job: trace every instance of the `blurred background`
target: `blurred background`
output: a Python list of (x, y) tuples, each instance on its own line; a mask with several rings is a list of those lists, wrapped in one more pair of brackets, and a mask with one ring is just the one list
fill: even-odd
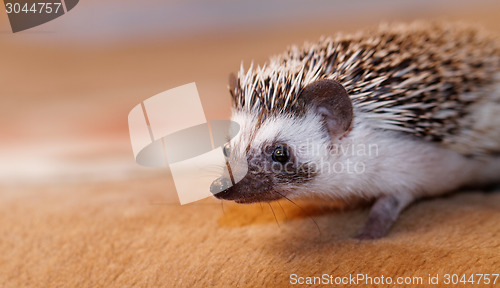
[(51, 22), (16, 34), (11, 33), (5, 9), (0, 9), (0, 43), (2, 51), (0, 65), (0, 184), (9, 185), (118, 179), (169, 172), (140, 167), (134, 163), (128, 136), (127, 115), (132, 107), (148, 97), (183, 84), (196, 81), (208, 119), (225, 119), (229, 117), (230, 101), (226, 86), (229, 73), (238, 70), (241, 63), (248, 67), (251, 61), (262, 64), (269, 56), (281, 52), (289, 45), (318, 40), (321, 35), (332, 35), (339, 31), (350, 32), (377, 25), (381, 22), (401, 21), (405, 22), (417, 19), (437, 19), (460, 20), (477, 23), (496, 33), (500, 31), (499, 19), (500, 1), (429, 0), (409, 1), (385, 0), (380, 1), (282, 0), (233, 1), (226, 0), (118, 1), (82, 0), (75, 9)]
[(230, 101), (227, 85), (229, 73), (238, 70), (241, 63), (247, 68), (252, 61), (262, 65), (270, 55), (280, 53), (290, 45), (319, 40), (320, 36), (375, 27), (382, 22), (404, 22), (427, 19), (473, 22), (500, 35), (500, 0), (424, 0), (409, 1), (273, 0), (236, 1), (222, 0), (82, 0), (69, 13), (41, 26), (12, 34), (5, 9), (0, 8), (0, 244), (0, 281), (2, 287), (289, 287), (288, 275), (295, 273), (305, 276), (321, 273), (409, 276), (443, 273), (496, 273), (498, 267), (500, 194), (466, 193), (419, 203), (409, 208), (398, 221), (387, 239), (372, 243), (362, 243), (351, 240), (368, 215), (367, 209), (350, 210), (336, 203), (322, 203), (321, 207), (275, 202), (264, 205), (239, 205), (208, 199), (180, 206), (168, 169), (141, 167), (135, 163), (128, 134), (127, 114), (138, 103), (158, 93), (187, 83), (196, 82), (207, 119), (229, 119)]

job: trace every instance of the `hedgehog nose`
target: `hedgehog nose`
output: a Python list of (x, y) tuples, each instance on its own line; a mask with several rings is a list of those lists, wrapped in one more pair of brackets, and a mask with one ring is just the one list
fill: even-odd
[(212, 194), (216, 195), (216, 194), (224, 191), (231, 187), (232, 185), (231, 179), (224, 177), (220, 177), (215, 180), (212, 183), (210, 187), (210, 190)]

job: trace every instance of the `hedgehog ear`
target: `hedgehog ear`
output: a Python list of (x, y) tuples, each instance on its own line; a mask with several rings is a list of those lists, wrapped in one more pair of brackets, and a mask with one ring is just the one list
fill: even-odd
[(332, 141), (338, 140), (347, 134), (350, 130), (353, 118), (353, 108), (352, 103), (344, 87), (339, 83), (333, 80), (324, 79), (316, 81), (306, 86), (301, 93), (299, 97), (300, 101), (304, 101), (305, 106), (312, 106), (315, 111), (322, 116)]

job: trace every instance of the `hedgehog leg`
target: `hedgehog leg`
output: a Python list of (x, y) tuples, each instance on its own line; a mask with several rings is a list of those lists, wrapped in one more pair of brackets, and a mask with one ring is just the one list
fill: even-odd
[(369, 214), (368, 219), (362, 229), (356, 237), (356, 239), (361, 240), (377, 239), (385, 236), (388, 232), (398, 217), (402, 210), (415, 200), (413, 196), (406, 194), (401, 195), (397, 195), (385, 196), (378, 198), (372, 207)]

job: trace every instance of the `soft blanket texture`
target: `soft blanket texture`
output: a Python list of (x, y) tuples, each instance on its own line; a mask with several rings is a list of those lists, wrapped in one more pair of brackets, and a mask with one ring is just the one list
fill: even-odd
[[(12, 191), (5, 187), (0, 200), (0, 282), (3, 287), (274, 287), (290, 285), (290, 275), (307, 276), (363, 274), (373, 277), (422, 276), (427, 282), (428, 275), (487, 273), (500, 273), (500, 193), (460, 193), (437, 199), (421, 201), (406, 210), (388, 236), (378, 241), (359, 242), (350, 238), (361, 226), (367, 215), (366, 209), (350, 209), (343, 211), (339, 205), (323, 205), (298, 203), (304, 210), (286, 202), (271, 204), (280, 226), (278, 226), (269, 206), (225, 204), (222, 208), (220, 202), (210, 199), (184, 206), (176, 204), (176, 195), (168, 191), (172, 184), (163, 177), (97, 184), (45, 186)], [(306, 214), (316, 220), (317, 226)]]

